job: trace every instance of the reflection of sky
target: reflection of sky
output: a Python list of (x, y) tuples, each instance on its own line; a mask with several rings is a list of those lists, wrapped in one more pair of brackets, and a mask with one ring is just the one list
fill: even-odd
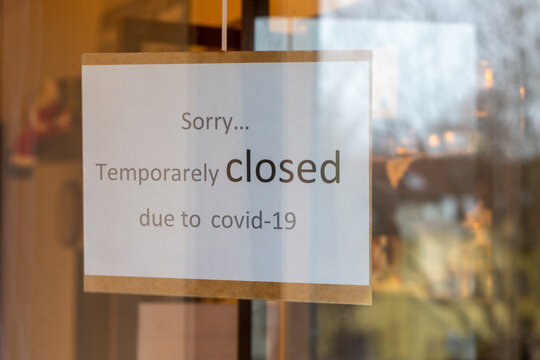
[[(474, 26), (466, 24), (388, 21), (373, 21), (346, 19), (308, 19), (258, 18), (256, 22), (255, 39), (255, 50), (326, 50), (373, 49), (373, 119), (374, 133), (380, 128), (389, 128), (395, 142), (411, 142), (411, 137), (427, 143), (430, 134), (450, 129), (471, 130), (475, 127), (476, 69), (477, 59)], [(343, 102), (339, 106), (354, 106), (354, 102)]]
[(368, 151), (369, 141), (369, 132), (365, 132), (368, 124), (362, 123), (369, 118), (369, 79), (368, 64), (364, 62), (360, 63), (340, 62), (322, 62), (317, 64), (318, 80), (316, 97), (318, 105), (317, 116), (319, 128), (327, 135), (323, 136), (328, 143), (329, 136), (339, 140), (340, 144), (349, 150), (359, 155), (364, 154)]

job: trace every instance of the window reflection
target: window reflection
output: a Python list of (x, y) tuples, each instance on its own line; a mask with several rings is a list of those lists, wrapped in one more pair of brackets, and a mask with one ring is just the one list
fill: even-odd
[[(539, 13), (518, 16), (504, 3), (467, 5), (456, 2), (446, 8), (434, 3), (384, 4), (366, 1), (314, 18), (264, 17), (256, 18), (255, 45), (258, 50), (334, 50), (369, 48), (374, 50), (373, 83), (373, 270), (374, 306), (369, 308), (318, 305), (314, 319), (319, 324), (316, 351), (320, 358), (424, 359), (533, 358), (538, 355), (538, 310), (523, 311), (521, 306), (539, 297), (533, 294), (524, 297), (520, 286), (534, 279), (520, 268), (538, 255), (524, 254), (523, 246), (530, 250), (536, 239), (524, 236), (519, 211), (527, 212), (530, 194), (520, 196), (519, 173), (535, 149), (522, 133), (538, 114), (529, 112), (530, 119), (523, 113), (531, 83), (524, 80), (525, 62), (538, 67), (537, 55), (532, 52), (537, 34), (501, 30), (500, 26), (505, 20), (527, 26)], [(328, 96), (343, 89), (328, 90)], [(537, 136), (530, 130), (528, 138)]]

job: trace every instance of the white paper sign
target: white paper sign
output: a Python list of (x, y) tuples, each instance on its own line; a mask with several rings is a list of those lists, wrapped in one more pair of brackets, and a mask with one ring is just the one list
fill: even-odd
[[(223, 62), (152, 64), (83, 64), (84, 250), (86, 276), (110, 280), (118, 277), (231, 281), (235, 282), (340, 285), (370, 287), (370, 80), (370, 52), (359, 52), (361, 60), (353, 59), (306, 61), (275, 61)], [(263, 298), (253, 293), (235, 295), (221, 289), (215, 296)], [(88, 285), (86, 290), (123, 291), (110, 284), (106, 289)], [(173, 294), (201, 295), (177, 288)], [(153, 292), (140, 287), (135, 292)]]

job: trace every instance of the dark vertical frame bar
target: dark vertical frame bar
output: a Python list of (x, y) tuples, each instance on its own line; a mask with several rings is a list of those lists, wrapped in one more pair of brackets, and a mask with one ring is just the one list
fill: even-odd
[(252, 316), (252, 300), (239, 300), (238, 303), (238, 360), (250, 360), (252, 351), (251, 352)]
[(254, 37), (255, 33), (254, 31), (255, 21), (256, 17), (269, 16), (269, 0), (242, 0), (242, 26), (241, 45), (241, 49), (245, 51), (250, 51), (254, 50)]

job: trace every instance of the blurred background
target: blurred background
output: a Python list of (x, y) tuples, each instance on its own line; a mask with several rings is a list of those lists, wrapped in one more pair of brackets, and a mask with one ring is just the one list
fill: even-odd
[[(0, 359), (393, 359), (540, 359), (540, 1), (536, 0), (292, 0), (228, 0), (228, 50), (312, 50), (373, 49), (373, 160), (372, 183), (373, 229), (373, 306), (357, 306), (92, 294), (82, 293), (81, 53), (93, 52), (219, 51), (221, 44), (221, 2), (214, 0), (0, 0), (0, 118), (2, 146), (1, 168)], [(337, 108), (354, 105), (354, 95), (342, 89), (325, 93)]]

